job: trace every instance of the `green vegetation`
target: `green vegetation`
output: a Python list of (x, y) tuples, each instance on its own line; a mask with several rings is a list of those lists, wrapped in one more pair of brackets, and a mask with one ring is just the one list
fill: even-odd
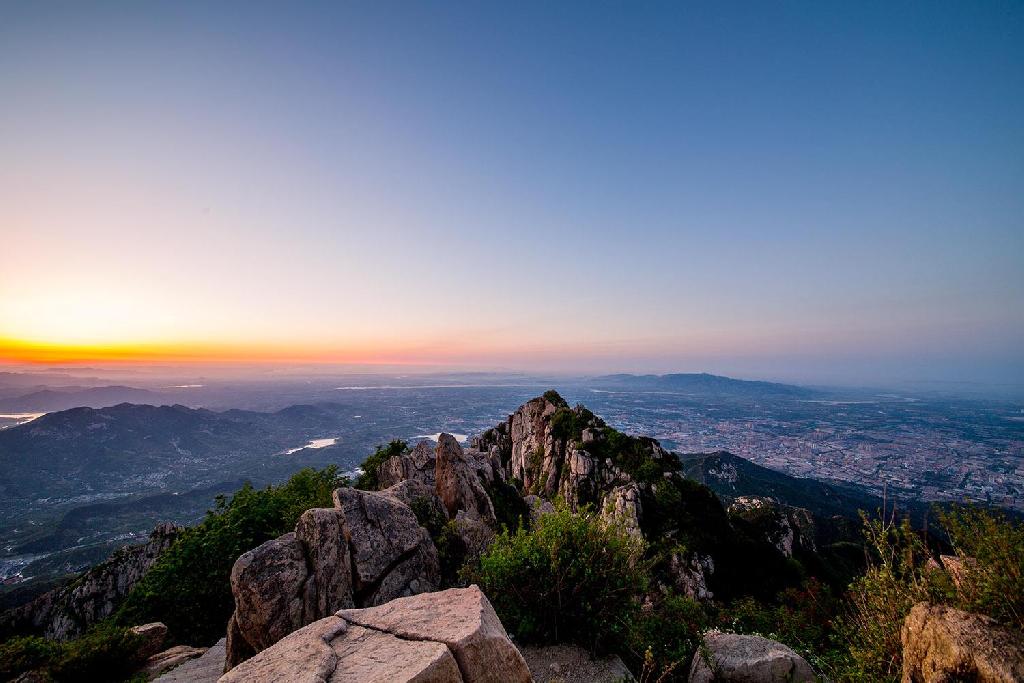
[(460, 571), (465, 563), (468, 552), (468, 548), (459, 534), (454, 520), (448, 520), (443, 510), (436, 504), (436, 500), (428, 497), (417, 497), (411, 501), (410, 506), (418, 521), (429, 533), (437, 550), (443, 588), (459, 585)]
[(711, 624), (710, 608), (688, 597), (669, 593), (665, 594), (654, 594), (655, 600), (638, 610), (633, 610), (628, 616), (625, 640), (619, 649), (619, 653), (633, 671), (642, 671), (648, 675), (641, 680), (673, 681), (686, 679), (691, 659), (702, 643), (702, 634)]
[(136, 654), (141, 643), (141, 638), (124, 628), (118, 628), (107, 623), (95, 627), (76, 640), (62, 643), (34, 636), (11, 638), (0, 645), (0, 680), (10, 680), (27, 671), (39, 671), (55, 681), (95, 681), (99, 683), (122, 681), (130, 677), (139, 664)]
[(976, 508), (956, 507), (940, 514), (940, 524), (946, 532), (957, 555), (963, 559), (963, 577), (957, 592), (957, 607), (987, 615), (1001, 622), (1024, 630), (1024, 524), (1009, 520), (1005, 515)]
[(564, 398), (554, 389), (550, 389), (543, 393), (543, 398), (553, 404), (561, 406), (568, 406), (568, 405)]
[(605, 650), (624, 636), (628, 623), (626, 618), (636, 607), (638, 598), (646, 588), (647, 578), (643, 544), (616, 527), (605, 525), (590, 509), (575, 514), (560, 504), (556, 512), (541, 516), (530, 531), (522, 527), (514, 532), (506, 531), (500, 534), (469, 575), (488, 595), (506, 628), (523, 642), (574, 642), (596, 651)]
[(485, 489), (493, 504), (499, 530), (505, 530), (514, 531), (521, 527), (530, 527), (530, 512), (529, 507), (514, 485), (510, 484), (499, 478), (491, 482), (483, 482)]
[(912, 529), (906, 520), (864, 518), (865, 534), (870, 554), (867, 571), (850, 585), (844, 613), (837, 626), (837, 642), (849, 647), (847, 656), (834, 675), (842, 679), (897, 680), (902, 666), (900, 631), (904, 620), (914, 603), (925, 600), (983, 614), (1019, 629), (1024, 589), (1024, 524), (981, 508), (955, 508), (947, 512), (939, 512), (940, 530), (947, 534), (964, 568), (957, 586), (944, 571), (929, 567), (930, 553), (921, 534)]
[(202, 523), (183, 532), (134, 588), (114, 616), (116, 623), (125, 626), (160, 621), (169, 627), (169, 641), (206, 645), (221, 637), (234, 606), (229, 581), (231, 567), (239, 555), (292, 530), (303, 511), (315, 507), (332, 507), (332, 490), (347, 483), (334, 466), (319, 470), (305, 469), (295, 474), (285, 484), (258, 490), (247, 484), (229, 500), (219, 496), (216, 506)]
[(408, 453), (410, 450), (407, 442), (397, 439), (391, 441), (386, 445), (379, 445), (374, 453), (367, 457), (361, 465), (361, 471), (353, 486), (358, 489), (365, 490), (380, 490), (380, 483), (378, 478), (380, 466), (391, 457)]

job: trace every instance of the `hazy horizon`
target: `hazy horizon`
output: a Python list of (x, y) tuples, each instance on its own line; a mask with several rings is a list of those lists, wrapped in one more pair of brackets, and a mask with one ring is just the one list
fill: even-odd
[(262, 5), (28, 3), (7, 6), (0, 27), (0, 245), (0, 361), (18, 368), (102, 363), (219, 367), (412, 367), (566, 373), (697, 372), (810, 384), (891, 386), (911, 382), (963, 382), (1024, 388), (1024, 4), (809, 3), (790, 5), (519, 3), (513, 5), (382, 3)]

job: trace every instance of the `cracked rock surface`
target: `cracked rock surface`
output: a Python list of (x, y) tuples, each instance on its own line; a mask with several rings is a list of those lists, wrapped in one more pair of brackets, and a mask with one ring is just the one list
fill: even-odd
[(286, 534), (240, 556), (231, 571), (231, 585), (236, 607), (228, 628), (226, 660), (229, 669), (295, 631), (342, 608), (374, 606), (398, 597), (436, 589), (439, 584), (439, 568), (436, 550), (427, 531), (420, 527), (411, 509), (396, 498), (385, 494), (345, 488), (334, 492), (336, 508), (308, 509), (300, 518), (293, 533)]
[(256, 683), (286, 680), (312, 683), (369, 682), (379, 681), (428, 683), (529, 682), (531, 678), (525, 661), (508, 637), (487, 599), (476, 586), (395, 599), (384, 605), (363, 609), (345, 609), (296, 631), (221, 677), (220, 683), (248, 681)]

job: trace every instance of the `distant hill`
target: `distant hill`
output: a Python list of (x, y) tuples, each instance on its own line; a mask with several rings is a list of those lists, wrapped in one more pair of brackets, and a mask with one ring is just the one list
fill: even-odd
[(0, 413), (54, 412), (79, 407), (103, 408), (121, 403), (161, 403), (161, 395), (153, 391), (126, 386), (103, 386), (86, 388), (74, 387), (41, 389), (17, 396), (0, 399)]
[[(808, 509), (817, 517), (841, 516), (856, 519), (860, 510), (873, 514), (882, 507), (882, 499), (854, 487), (826, 483), (817, 480), (796, 477), (758, 465), (746, 459), (723, 451), (712, 453), (680, 454), (684, 475), (706, 485), (723, 499), (732, 500), (739, 496), (766, 496), (775, 498), (784, 504)], [(907, 503), (900, 501), (897, 506), (918, 518), (927, 510), (927, 503)], [(886, 503), (890, 511), (893, 504), (891, 500)]]
[(770, 382), (741, 380), (704, 373), (651, 375), (616, 374), (595, 377), (590, 382), (593, 386), (610, 390), (663, 391), (690, 393), (695, 395), (746, 398), (763, 398), (776, 397), (799, 398), (814, 396), (818, 393), (813, 390), (797, 386)]

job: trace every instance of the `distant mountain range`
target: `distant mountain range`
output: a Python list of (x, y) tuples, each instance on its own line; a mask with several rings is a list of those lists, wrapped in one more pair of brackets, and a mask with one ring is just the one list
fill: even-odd
[(149, 390), (126, 386), (90, 387), (44, 388), (16, 396), (0, 399), (0, 413), (28, 413), (60, 411), (78, 407), (100, 408), (123, 403), (162, 403), (161, 395)]
[(655, 391), (690, 393), (706, 396), (749, 398), (765, 398), (776, 397), (799, 398), (815, 396), (819, 392), (809, 389), (792, 385), (762, 381), (741, 380), (705, 373), (687, 373), (682, 374), (648, 375), (616, 374), (594, 377), (590, 382), (594, 387), (612, 390)]

